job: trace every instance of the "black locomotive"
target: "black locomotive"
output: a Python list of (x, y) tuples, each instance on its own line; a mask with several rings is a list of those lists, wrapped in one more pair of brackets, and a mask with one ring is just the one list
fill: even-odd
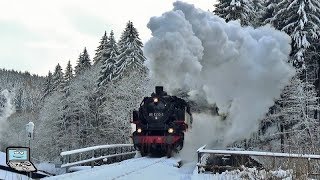
[(175, 96), (170, 96), (164, 91), (162, 86), (156, 86), (155, 93), (152, 93), (150, 97), (145, 97), (141, 103), (138, 111), (133, 111), (133, 119), (132, 123), (136, 124), (136, 130), (133, 134), (132, 137), (135, 148), (139, 150), (142, 156), (148, 155), (150, 153), (159, 153), (163, 154), (164, 152), (169, 158), (171, 155), (173, 150), (178, 151), (183, 148), (184, 136), (184, 132), (191, 126), (192, 120), (192, 115), (190, 111), (190, 107), (188, 103), (184, 100)]

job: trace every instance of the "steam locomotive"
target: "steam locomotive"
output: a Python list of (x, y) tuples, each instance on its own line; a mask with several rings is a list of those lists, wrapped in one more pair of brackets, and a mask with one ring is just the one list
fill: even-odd
[(143, 101), (142, 101), (138, 110), (133, 111), (132, 123), (136, 125), (136, 128), (132, 135), (133, 143), (136, 149), (140, 151), (142, 156), (145, 156), (149, 154), (165, 154), (169, 157), (171, 157), (173, 151), (178, 151), (182, 149), (184, 141), (184, 134), (189, 127), (191, 127), (192, 119), (192, 115), (190, 111), (190, 107), (188, 103), (184, 100), (175, 96), (170, 96), (164, 91), (162, 86), (155, 86), (155, 93), (152, 93), (150, 97), (144, 97)]

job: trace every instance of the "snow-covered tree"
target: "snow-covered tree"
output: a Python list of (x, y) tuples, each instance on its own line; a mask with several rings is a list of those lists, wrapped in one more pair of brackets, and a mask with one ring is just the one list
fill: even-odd
[(83, 53), (80, 54), (78, 59), (77, 64), (75, 68), (75, 71), (76, 75), (79, 75), (91, 67), (91, 63), (88, 52), (87, 53), (86, 47), (83, 52)]
[(263, 16), (266, 10), (266, 7), (264, 5), (264, 1), (262, 0), (255, 0), (251, 1), (253, 2), (253, 11), (251, 23), (254, 27), (258, 27), (262, 25), (263, 25)]
[(214, 14), (226, 20), (229, 13), (227, 10), (230, 5), (230, 4), (232, 0), (218, 0), (216, 4), (214, 6), (215, 8), (213, 12), (214, 12)]
[(37, 159), (38, 158), (42, 160), (49, 161), (59, 160), (59, 155), (61, 151), (66, 144), (71, 142), (65, 139), (65, 131), (63, 127), (64, 126), (63, 115), (62, 106), (63, 108), (62, 102), (61, 104), (63, 98), (62, 93), (58, 92), (54, 92), (54, 94), (46, 98), (42, 106), (41, 110), (39, 114), (39, 119), (41, 120), (37, 126), (36, 136), (42, 138), (35, 138), (34, 151), (37, 155)]
[(69, 88), (72, 79), (74, 78), (73, 69), (70, 61), (68, 61), (67, 68), (66, 66), (64, 77), (64, 84), (63, 89), (64, 87), (63, 92), (65, 93), (65, 97), (66, 99), (68, 95), (69, 97), (70, 91), (70, 86)]
[(63, 111), (63, 116), (67, 135), (70, 139), (69, 142), (72, 138), (72, 143), (64, 148), (68, 149), (72, 149), (90, 146), (94, 145), (101, 144), (101, 141), (99, 142), (95, 133), (95, 130), (100, 128), (97, 125), (99, 116), (97, 107), (95, 103), (96, 81), (98, 73), (98, 66), (94, 66), (88, 71), (86, 71), (80, 76), (75, 77), (74, 80), (70, 82), (69, 89), (70, 93), (63, 101), (64, 106)]
[(112, 80), (114, 69), (115, 71), (115, 66), (117, 58), (119, 54), (117, 45), (115, 40), (113, 31), (111, 31), (109, 37), (107, 44), (106, 54), (109, 58), (104, 61), (103, 61), (98, 82), (97, 82), (99, 87), (106, 84), (108, 82)]
[(264, 3), (264, 11), (262, 15), (261, 20), (263, 25), (270, 23), (274, 25), (277, 24), (276, 19), (275, 21), (274, 17), (277, 12), (277, 9), (275, 8), (278, 8), (277, 4), (278, 4), (280, 0), (266, 0)]
[(140, 71), (132, 71), (127, 74), (117, 81), (112, 81), (106, 89), (104, 96), (105, 101), (103, 103), (100, 107), (101, 117), (97, 131), (97, 133), (104, 137), (106, 142), (115, 143), (128, 143), (129, 139), (127, 135), (130, 134), (131, 127), (129, 122), (132, 114), (133, 109), (138, 108), (140, 103), (145, 95), (152, 92), (147, 90), (149, 90), (150, 84), (147, 78), (147, 75), (139, 72)]
[(312, 41), (319, 39), (320, 33), (320, 20), (319, 16), (320, 8), (320, 2), (317, 0), (296, 0), (292, 1), (282, 1), (277, 4), (276, 9), (278, 10), (271, 22), (273, 22), (273, 24), (276, 28), (284, 31), (290, 35), (293, 41), (292, 45), (293, 45), (294, 62), (293, 63), (297, 65), (303, 63), (305, 58), (305, 54), (307, 50), (310, 46)]
[(55, 70), (52, 76), (53, 91), (54, 90), (60, 90), (58, 89), (62, 90), (63, 89), (64, 81), (64, 77), (61, 66), (60, 65), (59, 63), (55, 68)]
[(70, 82), (73, 77), (74, 77), (73, 70), (72, 66), (70, 61), (68, 61), (67, 68), (66, 66), (64, 78), (66, 83)]
[(121, 36), (117, 44), (118, 44), (118, 48), (119, 50), (123, 49), (123, 48), (126, 44), (126, 40), (129, 35), (128, 35), (129, 33), (128, 28), (130, 21), (126, 24), (126, 26), (125, 30), (121, 33)]
[[(304, 147), (315, 148), (316, 144), (319, 143), (320, 128), (319, 127), (320, 123), (316, 116), (316, 112), (320, 110), (318, 103), (319, 99), (315, 90), (314, 85), (300, 79), (301, 73), (305, 73), (300, 68), (299, 71), (291, 80), (289, 85), (284, 89), (280, 99), (276, 103), (263, 121), (261, 128), (261, 135), (262, 145), (269, 142), (272, 142), (274, 150), (291, 151), (297, 151)], [(312, 149), (302, 149), (305, 151), (309, 151)], [(280, 146), (276, 146), (277, 143)], [(279, 141), (279, 143), (275, 142)]]
[(43, 97), (45, 97), (50, 94), (53, 90), (53, 82), (52, 75), (51, 71), (49, 71), (45, 81), (43, 93), (44, 94)]
[(216, 3), (216, 8), (214, 11), (217, 15), (223, 18), (227, 21), (234, 20), (239, 20), (242, 25), (252, 25), (253, 20), (256, 15), (254, 11), (254, 7), (252, 1), (246, 0), (220, 0), (217, 5)]
[(295, 149), (303, 144), (306, 146), (315, 147), (317, 140), (319, 137), (319, 122), (315, 116), (316, 111), (320, 110), (318, 103), (318, 98), (314, 86), (308, 82), (302, 82), (298, 76), (292, 78), (291, 85), (284, 90), (282, 100), (280, 100), (282, 107), (280, 111), (283, 121), (286, 133), (290, 133), (287, 135), (289, 138), (289, 143), (294, 145)]
[(139, 37), (139, 33), (138, 32), (131, 21), (130, 20), (127, 24), (125, 29), (119, 42), (120, 47), (119, 51), (120, 53), (117, 59), (116, 64), (116, 68), (114, 72), (114, 79), (117, 79), (126, 74), (132, 71), (137, 71), (146, 72), (145, 66), (143, 64), (146, 59), (143, 54), (143, 53), (142, 49), (143, 45)]
[(95, 57), (93, 59), (94, 64), (95, 64), (101, 61), (102, 58), (103, 60), (103, 51), (105, 51), (107, 42), (108, 42), (107, 39), (108, 39), (106, 31), (105, 32), (103, 36), (100, 41), (100, 43), (96, 50)]

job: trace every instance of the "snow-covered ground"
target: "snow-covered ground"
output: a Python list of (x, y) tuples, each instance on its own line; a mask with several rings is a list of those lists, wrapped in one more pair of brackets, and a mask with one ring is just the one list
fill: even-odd
[[(220, 180), (243, 179), (265, 179), (269, 177), (277, 177), (281, 179), (289, 180), (292, 179), (290, 171), (283, 171), (283, 170), (267, 172), (263, 170), (259, 171), (255, 169), (246, 168), (242, 171), (237, 170), (220, 174), (198, 173), (195, 162), (184, 163), (179, 169), (178, 167), (180, 159), (174, 158), (169, 158), (164, 157), (160, 158), (141, 157), (123, 161), (118, 163), (96, 167), (92, 169), (90, 168), (78, 168), (78, 172), (71, 173), (58, 176), (53, 176), (45, 179), (85, 180), (90, 179), (100, 180), (98, 179), (115, 179), (124, 180), (128, 179), (132, 180), (137, 179), (151, 179), (158, 180), (156, 179), (185, 180), (200, 180), (204, 179), (209, 180)], [(17, 179), (22, 180), (29, 178), (26, 176), (22, 175), (0, 170), (0, 179)], [(5, 161), (6, 157), (5, 153), (0, 152), (0, 165), (7, 166)]]
[[(178, 164), (176, 159), (172, 158), (169, 159), (165, 157), (161, 158), (148, 158), (145, 157), (141, 158), (136, 158), (109, 165), (102, 166), (93, 168), (94, 169), (80, 171), (78, 172), (47, 178), (50, 179), (88, 179), (90, 176), (90, 179), (151, 179), (179, 179), (186, 175), (186, 171), (182, 169), (177, 168)], [(191, 174), (194, 168), (195, 167), (191, 167)]]
[[(222, 180), (245, 179), (255, 180), (256, 179), (266, 179), (275, 178), (285, 180), (293, 180), (292, 172), (288, 170), (286, 171), (282, 170), (266, 172), (265, 170), (257, 170), (254, 168), (247, 168), (243, 167), (241, 171), (237, 170), (228, 172), (223, 172), (222, 174), (202, 173), (199, 174), (195, 162), (184, 163), (180, 168), (178, 167), (180, 159), (176, 158), (168, 158), (164, 157), (160, 158), (144, 157), (135, 158), (116, 163), (92, 168), (84, 167), (86, 168), (74, 167), (74, 170), (81, 170), (76, 172), (46, 178), (44, 179), (84, 180), (90, 179), (101, 180), (99, 179), (108, 180), (110, 179), (115, 180), (128, 180), (126, 179), (135, 180), (147, 179), (160, 180), (164, 179), (177, 180)], [(22, 175), (0, 170), (0, 179), (21, 180), (28, 179), (27, 176)], [(7, 166), (5, 162), (5, 153), (0, 152), (0, 165)], [(51, 169), (52, 165), (48, 165), (47, 169)]]
[[(16, 179), (23, 180), (27, 180), (28, 178), (27, 176), (6, 171), (0, 169), (0, 179), (3, 180), (1, 179), (8, 180), (6, 179), (10, 180), (14, 180)], [(0, 165), (3, 166), (7, 167), (6, 162), (6, 154), (2, 152), (0, 152)]]
[(85, 168), (84, 170), (72, 173), (46, 178), (47, 179), (58, 179), (73, 180), (75, 179), (80, 180), (93, 179), (97, 180), (101, 179), (124, 180), (130, 179), (131, 180), (151, 179), (156, 180), (168, 179), (173, 180), (200, 180), (204, 179), (209, 180), (220, 180), (243, 179), (266, 179), (272, 177), (277, 177), (280, 179), (290, 180), (292, 177), (290, 171), (283, 171), (281, 170), (273, 172), (259, 171), (253, 168), (246, 168), (242, 171), (238, 170), (229, 172), (225, 172), (221, 174), (215, 174), (203, 173), (199, 174), (195, 165), (195, 162), (185, 163), (178, 169), (178, 159), (172, 158), (169, 159), (165, 157), (161, 158), (150, 158), (144, 157), (142, 158), (138, 158), (132, 159), (109, 165), (106, 165), (89, 169)]

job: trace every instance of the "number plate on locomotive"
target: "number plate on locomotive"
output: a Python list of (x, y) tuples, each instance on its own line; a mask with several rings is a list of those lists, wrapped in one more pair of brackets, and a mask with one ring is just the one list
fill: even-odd
[(149, 113), (149, 116), (157, 116), (157, 117), (165, 115), (162, 113)]

